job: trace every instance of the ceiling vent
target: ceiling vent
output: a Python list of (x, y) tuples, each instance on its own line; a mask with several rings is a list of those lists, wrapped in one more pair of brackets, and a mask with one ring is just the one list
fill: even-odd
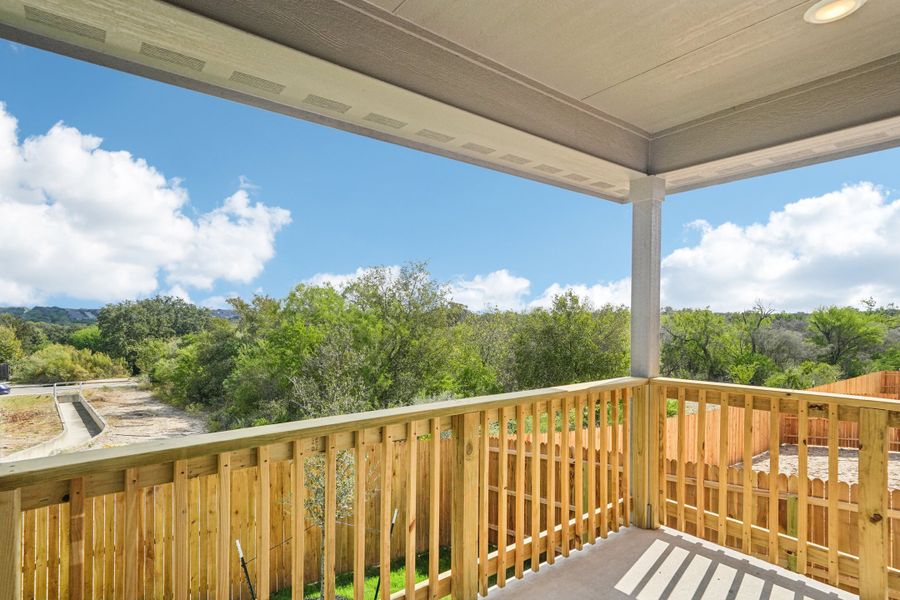
[(516, 155), (510, 154), (506, 154), (502, 156), (501, 155), (500, 159), (514, 164), (521, 165), (527, 164), (530, 160)]
[(342, 114), (346, 113), (352, 106), (334, 100), (311, 94), (310, 94), (302, 101), (306, 104)]
[(141, 43), (140, 54), (193, 70), (198, 72), (202, 71), (206, 64), (203, 60), (158, 46), (144, 42)]
[(274, 94), (279, 94), (285, 89), (284, 85), (262, 78), (238, 71), (234, 71), (229, 79), (234, 82), (250, 87), (258, 89)]
[(451, 136), (431, 130), (427, 129), (422, 129), (415, 133), (416, 135), (434, 140), (439, 142), (446, 143), (451, 141), (455, 139), (455, 137)]
[(407, 123), (375, 113), (370, 113), (363, 118), (364, 120), (382, 125), (396, 129), (404, 128), (407, 124)]
[(598, 181), (591, 184), (590, 183), (591, 187), (593, 187), (601, 189), (610, 189), (614, 187), (614, 185), (603, 181)]
[(102, 29), (59, 15), (40, 9), (28, 5), (24, 5), (25, 15), (27, 20), (45, 25), (53, 28), (71, 33), (100, 42), (105, 42), (106, 32)]
[(540, 164), (535, 167), (534, 166), (535, 170), (550, 174), (557, 174), (563, 170), (546, 164)]
[(468, 142), (470, 143), (463, 144), (461, 148), (482, 154), (489, 154), (494, 153), (495, 149), (489, 147), (474, 143)]
[(581, 183), (589, 180), (591, 178), (575, 173), (572, 173), (565, 175), (565, 179), (572, 181)]

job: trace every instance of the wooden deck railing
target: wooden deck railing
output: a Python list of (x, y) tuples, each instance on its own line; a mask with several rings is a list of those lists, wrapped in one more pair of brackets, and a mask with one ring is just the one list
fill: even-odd
[[(408, 407), (158, 441), (0, 465), (0, 600), (25, 599), (247, 598), (233, 541), (239, 539), (251, 561), (249, 571), (258, 597), (265, 600), (273, 590), (291, 586), (294, 598), (303, 598), (304, 584), (318, 577), (319, 545), (323, 550), (322, 584), (327, 599), (335, 598), (337, 566), (346, 565), (353, 574), (353, 597), (363, 599), (366, 570), (374, 561), (383, 580), (381, 599), (473, 598), (493, 580), (502, 587), (509, 576), (521, 577), (529, 570), (631, 523), (631, 458), (646, 455), (631, 449), (633, 397), (645, 398), (647, 379), (623, 378), (608, 381)], [(407, 574), (402, 590), (390, 590), (391, 557), (402, 554)], [(416, 553), (424, 538), (428, 555), (427, 580), (415, 580)], [(439, 573), (440, 539), (450, 540), (451, 569)], [(395, 508), (403, 515), (392, 538), (390, 524)], [(341, 547), (353, 556), (339, 556)]]
[[(865, 397), (657, 378), (650, 383), (657, 410), (664, 411), (667, 398), (678, 401), (675, 461), (667, 461), (666, 437), (662, 435), (654, 468), (658, 468), (659, 522), (769, 561), (854, 592), (866, 599), (900, 596), (900, 571), (890, 566), (896, 548), (900, 548), (900, 531), (894, 531), (896, 506), (889, 513), (888, 464), (888, 429), (900, 426), (900, 402)], [(706, 457), (705, 419), (727, 419), (729, 410), (744, 410), (743, 460), (739, 468), (728, 468), (731, 439), (721, 427), (717, 460), (688, 461), (688, 447), (694, 446), (693, 457)], [(853, 459), (839, 454), (839, 431), (841, 422), (858, 423), (859, 446), (857, 463), (858, 481), (855, 494), (841, 499), (841, 462)], [(827, 419), (827, 476), (823, 481), (809, 475), (809, 423), (812, 418)], [(779, 474), (779, 439), (780, 415), (791, 414), (797, 419), (796, 477), (789, 478)], [(764, 474), (747, 467), (754, 460), (753, 440), (754, 413), (767, 415), (770, 432), (769, 464)], [(695, 402), (699, 424), (693, 437), (686, 436), (687, 405)], [(820, 516), (824, 510), (825, 522), (814, 542), (809, 534), (814, 513)], [(718, 410), (707, 410), (713, 404)]]

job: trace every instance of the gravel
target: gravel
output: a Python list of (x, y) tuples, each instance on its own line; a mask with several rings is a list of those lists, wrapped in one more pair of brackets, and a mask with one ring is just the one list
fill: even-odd
[[(838, 465), (839, 481), (851, 484), (858, 483), (858, 450), (842, 448), (839, 452)], [(810, 446), (808, 450), (808, 477), (828, 481), (828, 448), (819, 446)], [(782, 444), (780, 447), (779, 472), (788, 475), (797, 475), (797, 445)], [(900, 489), (900, 452), (888, 452), (888, 489)], [(753, 461), (754, 470), (769, 472), (770, 453), (766, 452), (755, 457)]]

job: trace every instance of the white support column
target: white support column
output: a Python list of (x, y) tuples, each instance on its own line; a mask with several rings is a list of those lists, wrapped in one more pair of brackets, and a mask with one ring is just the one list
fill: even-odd
[[(660, 285), (661, 242), (661, 209), (665, 194), (665, 181), (658, 177), (648, 176), (632, 181), (629, 194), (633, 213), (632, 248), (631, 337), (631, 375), (639, 377), (655, 377), (659, 375)], [(652, 386), (647, 385), (635, 390), (631, 414), (632, 496), (634, 500), (633, 521), (637, 527), (658, 528), (660, 511), (658, 489), (665, 483), (659, 481), (659, 409)]]
[(661, 177), (647, 176), (632, 181), (629, 193), (633, 214), (632, 244), (631, 311), (631, 375), (642, 377), (656, 377), (659, 373), (660, 286), (661, 242), (661, 211), (665, 193), (665, 182)]

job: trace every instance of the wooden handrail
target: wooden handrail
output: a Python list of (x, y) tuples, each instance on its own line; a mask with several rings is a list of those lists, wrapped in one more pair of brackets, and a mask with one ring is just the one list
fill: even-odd
[(563, 397), (571, 393), (604, 391), (644, 384), (649, 380), (643, 378), (624, 377), (602, 381), (423, 404), (227, 431), (158, 440), (111, 448), (106, 448), (0, 464), (0, 491), (10, 490), (41, 482), (74, 478), (101, 471), (118, 470), (242, 450), (302, 439), (315, 438), (426, 419), (441, 418)]

